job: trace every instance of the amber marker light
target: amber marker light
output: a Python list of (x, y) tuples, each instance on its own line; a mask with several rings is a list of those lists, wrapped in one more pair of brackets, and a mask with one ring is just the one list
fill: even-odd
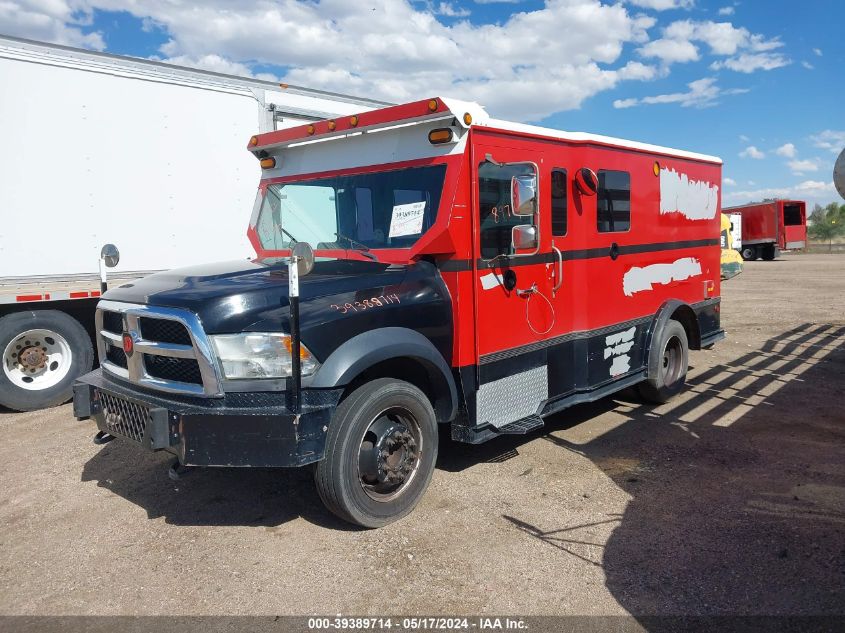
[(653, 162), (653, 172), (656, 177), (660, 175), (660, 169), (661, 169), (660, 165), (658, 161)]
[(354, 115), (350, 117), (350, 125), (351, 127), (355, 127), (358, 125), (359, 119), (357, 115)]
[(307, 134), (309, 135), (313, 135), (315, 132), (315, 127), (313, 124), (309, 124), (307, 127)]
[(453, 131), (449, 128), (441, 128), (430, 131), (428, 135), (429, 142), (432, 144), (440, 144), (450, 142), (453, 137)]
[(257, 145), (258, 143), (258, 137), (256, 136), (252, 136), (249, 141), (249, 146), (253, 147)]
[(276, 159), (272, 157), (268, 157), (260, 160), (260, 165), (262, 169), (273, 169), (276, 165)]
[(466, 112), (463, 116), (463, 120), (464, 122), (467, 126), (471, 125), (472, 121), (472, 117), (470, 113)]
[(428, 101), (428, 110), (431, 112), (435, 112), (438, 108), (438, 103), (436, 99), (432, 99)]
[(329, 122), (328, 120), (328, 128), (330, 131), (334, 131), (336, 128), (336, 123), (334, 120), (330, 120)]

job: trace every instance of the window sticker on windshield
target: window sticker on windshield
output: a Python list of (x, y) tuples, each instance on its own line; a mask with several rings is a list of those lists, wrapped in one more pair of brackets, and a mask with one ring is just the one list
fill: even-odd
[(389, 238), (421, 234), (422, 230), (426, 201), (420, 201), (411, 203), (396, 205), (393, 208), (389, 234)]

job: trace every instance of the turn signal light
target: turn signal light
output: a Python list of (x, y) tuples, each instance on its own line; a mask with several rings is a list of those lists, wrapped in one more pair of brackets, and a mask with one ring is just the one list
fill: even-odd
[(429, 132), (428, 137), (430, 143), (433, 144), (449, 143), (453, 138), (453, 131), (449, 128), (438, 128), (440, 129), (435, 129)]
[(336, 123), (334, 120), (330, 120), (328, 123), (328, 128), (330, 131), (334, 131), (336, 128)]
[(463, 120), (464, 122), (467, 126), (471, 125), (472, 121), (472, 117), (470, 113), (466, 112), (463, 116)]
[(359, 119), (358, 115), (354, 115), (350, 117), (350, 123), (351, 127), (355, 127), (358, 125)]
[(260, 160), (260, 165), (262, 169), (273, 169), (276, 165), (276, 159), (273, 157), (269, 157)]
[[(292, 339), (288, 336), (284, 336), (282, 340), (284, 346), (289, 354), (292, 354)], [(302, 345), (300, 345), (300, 351), (299, 355), (301, 360), (305, 360), (311, 358), (310, 352)]]
[(653, 172), (656, 177), (660, 175), (660, 169), (661, 169), (660, 165), (658, 161), (653, 162)]
[(258, 137), (256, 136), (252, 136), (249, 141), (249, 146), (251, 146), (252, 147), (257, 145), (258, 143)]
[(309, 135), (313, 135), (315, 132), (315, 127), (313, 124), (309, 124), (307, 128), (307, 134)]
[(436, 99), (432, 99), (428, 101), (428, 110), (431, 112), (435, 112), (438, 108), (438, 103)]

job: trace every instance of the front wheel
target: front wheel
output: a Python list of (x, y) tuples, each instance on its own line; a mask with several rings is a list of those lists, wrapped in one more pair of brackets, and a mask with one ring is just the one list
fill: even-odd
[(338, 406), (327, 432), (325, 457), (316, 466), (315, 481), (319, 495), (328, 509), (344, 520), (368, 528), (380, 527), (397, 520), (411, 512), (427, 489), (434, 470), (438, 446), (436, 418), (431, 403), (422, 391), (407, 382), (391, 379), (377, 379), (356, 389)]
[(0, 375), (0, 405), (19, 411), (29, 411), (62, 404), (71, 398), (73, 381), (93, 367), (93, 348), (88, 334), (79, 322), (65, 313), (53, 310), (39, 310), (13, 313), (0, 318), (0, 350), (3, 354)]
[(678, 321), (669, 320), (663, 329), (659, 340), (654, 341), (649, 352), (648, 372), (649, 378), (638, 385), (638, 390), (643, 399), (658, 404), (667, 402), (682, 390), (685, 382), (688, 366), (688, 340), (684, 328)]
[(747, 246), (742, 248), (741, 253), (743, 260), (748, 261), (752, 261), (757, 259), (759, 255), (758, 256), (757, 248), (753, 246)]

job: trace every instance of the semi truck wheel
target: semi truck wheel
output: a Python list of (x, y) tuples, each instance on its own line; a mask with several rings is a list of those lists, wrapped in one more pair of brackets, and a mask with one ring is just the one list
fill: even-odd
[(77, 377), (91, 370), (93, 363), (93, 352), (91, 340), (81, 324), (65, 313), (53, 310), (15, 312), (0, 318), (0, 349), (2, 353), (2, 370), (0, 374), (0, 405), (19, 411), (29, 411), (62, 404), (72, 397), (72, 386)]
[(649, 378), (638, 385), (638, 390), (642, 398), (653, 403), (661, 404), (667, 402), (683, 389), (688, 367), (688, 342), (685, 330), (679, 322), (670, 319), (663, 329), (659, 341), (652, 342), (652, 348), (649, 353), (648, 372)]
[(397, 520), (411, 512), (426, 490), (434, 470), (438, 447), (437, 423), (431, 403), (422, 391), (407, 382), (391, 379), (378, 379), (361, 386), (349, 395), (337, 408), (327, 431), (325, 458), (317, 464), (315, 475), (316, 487), (323, 502), (332, 513), (349, 522), (369, 528), (380, 527)]
[(742, 258), (747, 261), (752, 261), (757, 259), (758, 255), (757, 248), (753, 246), (746, 246), (742, 248), (741, 253)]

